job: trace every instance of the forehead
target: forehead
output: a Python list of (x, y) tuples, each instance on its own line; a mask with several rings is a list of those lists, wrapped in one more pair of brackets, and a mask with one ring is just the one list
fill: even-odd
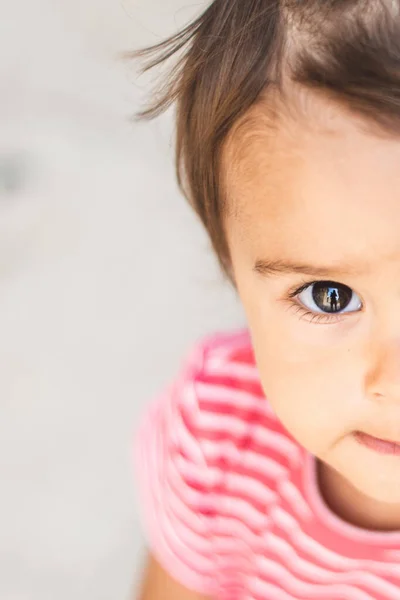
[(298, 98), (296, 106), (282, 112), (277, 119), (270, 119), (266, 110), (261, 105), (254, 108), (233, 131), (227, 143), (223, 160), (224, 186), (227, 197), (227, 234), (230, 242), (244, 241), (248, 247), (284, 249), (296, 244), (296, 250), (303, 253), (305, 259), (315, 257), (316, 250), (332, 260), (337, 260), (339, 255), (348, 258), (370, 251), (376, 257), (376, 248), (400, 258), (400, 138), (385, 136), (359, 118), (325, 98), (307, 93)]

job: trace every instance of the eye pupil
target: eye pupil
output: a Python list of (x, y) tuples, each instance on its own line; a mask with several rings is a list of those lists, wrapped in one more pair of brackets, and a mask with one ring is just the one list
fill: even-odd
[(318, 308), (324, 312), (329, 313), (337, 313), (344, 310), (350, 303), (352, 298), (353, 293), (351, 289), (344, 285), (330, 282), (319, 282), (313, 285), (312, 293), (313, 299)]

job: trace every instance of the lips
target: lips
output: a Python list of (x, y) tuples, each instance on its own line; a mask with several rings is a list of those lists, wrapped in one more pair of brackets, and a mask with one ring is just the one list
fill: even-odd
[(353, 434), (355, 439), (362, 445), (378, 453), (383, 454), (392, 455), (396, 455), (400, 456), (400, 443), (392, 441), (386, 440), (372, 436), (362, 432), (357, 431)]

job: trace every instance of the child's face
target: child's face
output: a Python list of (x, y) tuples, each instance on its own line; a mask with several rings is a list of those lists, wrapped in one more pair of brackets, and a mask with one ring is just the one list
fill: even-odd
[[(235, 154), (239, 162), (227, 186), (232, 209), (227, 217), (227, 231), (236, 283), (247, 315), (264, 390), (277, 414), (289, 431), (303, 446), (337, 471), (360, 492), (376, 500), (400, 503), (400, 455), (384, 454), (361, 444), (353, 434), (358, 431), (400, 444), (400, 139), (389, 139), (360, 126), (361, 122), (325, 101), (303, 96), (302, 115), (285, 120), (279, 133), (247, 138), (247, 147)], [(296, 299), (289, 296), (306, 283), (329, 281), (337, 285), (319, 284), (302, 291)], [(255, 271), (256, 261), (265, 261), (265, 274)], [(283, 267), (292, 263), (299, 266), (297, 270)], [(264, 130), (260, 119), (258, 133)]]

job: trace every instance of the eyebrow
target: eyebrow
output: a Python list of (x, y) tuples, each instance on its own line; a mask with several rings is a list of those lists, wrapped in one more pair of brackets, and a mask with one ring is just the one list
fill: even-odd
[(264, 276), (270, 276), (295, 273), (303, 274), (315, 277), (320, 277), (327, 278), (340, 275), (359, 275), (364, 271), (360, 268), (356, 268), (349, 265), (348, 264), (344, 265), (338, 263), (325, 266), (321, 265), (316, 265), (297, 263), (284, 260), (257, 260), (254, 266), (254, 270)]

